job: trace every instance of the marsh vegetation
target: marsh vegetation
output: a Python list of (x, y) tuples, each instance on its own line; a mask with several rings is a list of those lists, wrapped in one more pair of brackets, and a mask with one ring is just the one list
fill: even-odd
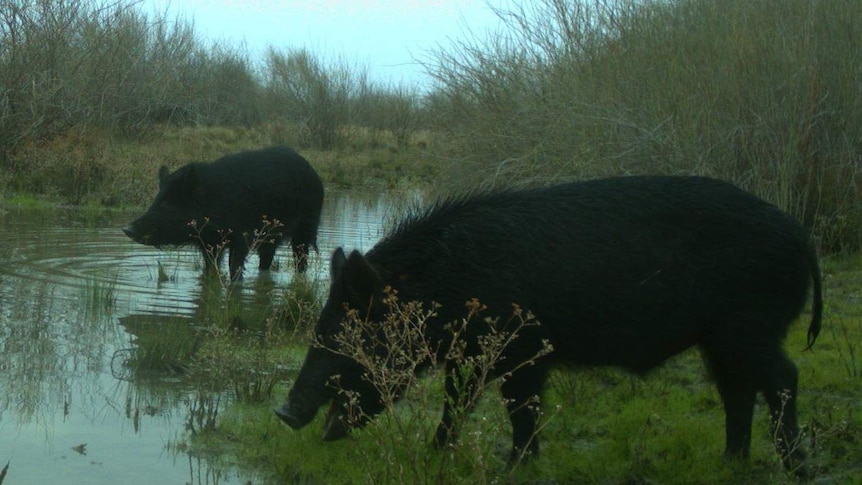
[[(516, 2), (500, 14), (506, 29), (495, 37), (459, 39), (422, 59), (435, 82), (428, 88), (370, 83), (362, 66), (326, 62), (309, 50), (273, 47), (263, 59), (253, 59), (240, 47), (204, 42), (191, 22), (143, 13), (136, 1), (66, 0), (56, 2), (0, 0), (0, 193), (4, 234), (0, 298), (0, 459), (9, 483), (25, 469), (32, 480), (54, 481), (43, 454), (22, 455), (21, 449), (48, 450), (51, 457), (65, 456), (63, 474), (90, 476), (94, 467), (120, 471), (123, 480), (161, 468), (176, 469), (176, 460), (157, 461), (165, 449), (181, 455), (181, 480), (227, 484), (250, 478), (257, 483), (489, 483), (530, 481), (608, 483), (793, 483), (780, 467), (767, 434), (767, 414), (758, 412), (750, 464), (721, 461), (721, 403), (696, 353), (686, 353), (642, 380), (611, 369), (559, 369), (542, 399), (544, 456), (525, 467), (504, 468), (508, 434), (493, 381), (466, 422), (459, 445), (438, 453), (428, 447), (440, 414), (441, 376), (434, 368), (391, 410), (341, 443), (320, 442), (321, 417), (299, 433), (285, 429), (270, 412), (289, 387), (327, 284), (323, 262), (308, 277), (289, 281), (252, 274), (238, 287), (220, 278), (199, 279), (200, 262), (187, 254), (131, 246), (117, 230), (155, 195), (158, 166), (210, 160), (231, 152), (279, 144), (295, 146), (318, 170), (329, 194), (342, 190), (390, 194), (355, 203), (327, 196), (323, 258), (336, 246), (367, 248), (380, 236), (380, 225), (419, 193), (430, 195), (621, 174), (652, 173), (703, 174), (731, 180), (797, 216), (814, 233), (824, 257), (826, 317), (818, 344), (807, 353), (801, 324), (792, 328), (785, 347), (800, 369), (799, 413), (818, 483), (861, 483), (862, 267), (862, 98), (858, 94), (862, 39), (862, 2), (795, 0), (563, 1)], [(130, 433), (138, 437), (136, 462), (99, 458), (100, 449), (121, 450)], [(81, 437), (80, 421), (110, 423), (112, 429), (90, 439)], [(89, 456), (68, 453), (86, 439)]]

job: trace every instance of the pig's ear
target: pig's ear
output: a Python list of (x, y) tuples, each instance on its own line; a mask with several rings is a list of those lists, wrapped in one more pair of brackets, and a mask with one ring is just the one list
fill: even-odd
[(382, 281), (378, 273), (362, 254), (358, 251), (354, 249), (343, 265), (342, 272), (342, 276), (345, 286), (352, 301), (359, 303), (368, 304), (375, 292), (382, 287)]
[(335, 281), (345, 265), (347, 261), (347, 259), (342, 248), (343, 247), (338, 247), (333, 253), (330, 264), (330, 273), (331, 281)]

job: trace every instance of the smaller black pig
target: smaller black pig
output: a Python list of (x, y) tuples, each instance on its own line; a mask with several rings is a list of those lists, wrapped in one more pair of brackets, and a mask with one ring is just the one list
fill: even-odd
[[(347, 434), (349, 401), (354, 396), (367, 417), (382, 412), (381, 392), (366, 379), (364, 367), (340, 350), (339, 335), (351, 321), (384, 322), (386, 286), (398, 291), (399, 300), (440, 304), (425, 330), (429, 348), (447, 350), (453, 337), (450, 324), (466, 316), (465, 302), (475, 298), (488, 307), (483, 316), (511, 319), (514, 303), (533, 314), (539, 325), (523, 327), (492, 370), (503, 379), (501, 390), (513, 425), (511, 460), (538, 453), (537, 415), (529, 404), (540, 395), (550, 367), (557, 362), (588, 366), (615, 366), (643, 374), (690, 347), (698, 346), (717, 386), (726, 416), (726, 455), (748, 457), (756, 394), (762, 394), (770, 410), (776, 446), (787, 468), (805, 474), (796, 413), (797, 369), (781, 347), (790, 324), (801, 314), (813, 286), (812, 318), (808, 328), (809, 347), (819, 334), (823, 306), (819, 265), (807, 231), (793, 218), (772, 205), (728, 183), (707, 177), (621, 177), (518, 191), (508, 191), (446, 201), (409, 217), (366, 254), (336, 250), (332, 258), (330, 294), (314, 330), (318, 344), (311, 346), (285, 404), (274, 412), (293, 429), (310, 423), (318, 408), (331, 400), (324, 439), (336, 439)], [(470, 373), (458, 368), (465, 360), (446, 361), (446, 397), (435, 441), (442, 446), (455, 440), (453, 410), (473, 401), (475, 385), (458, 381)], [(462, 336), (467, 355), (482, 353), (481, 341), (489, 326), (473, 325)], [(531, 365), (517, 367), (542, 351), (548, 341), (554, 350)], [(366, 342), (379, 342), (381, 329), (367, 330)], [(387, 345), (375, 347), (382, 362), (388, 362)], [(346, 308), (358, 311), (358, 320), (346, 320)]]
[(278, 245), (286, 238), (290, 238), (297, 272), (306, 270), (309, 248), (316, 248), (316, 239), (324, 195), (322, 181), (306, 159), (288, 147), (274, 147), (228, 155), (209, 163), (190, 163), (171, 173), (165, 165), (159, 171), (159, 192), (147, 212), (122, 230), (132, 239), (142, 244), (154, 246), (191, 244), (199, 246), (204, 256), (205, 270), (212, 271), (220, 265), (224, 248), (229, 248), (229, 270), (232, 280), (241, 278), (245, 260), (256, 238), (258, 243), (259, 269), (270, 269)]

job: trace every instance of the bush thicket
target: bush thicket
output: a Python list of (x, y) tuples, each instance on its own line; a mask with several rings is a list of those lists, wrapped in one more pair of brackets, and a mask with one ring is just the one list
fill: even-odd
[[(328, 62), (304, 49), (271, 47), (262, 59), (253, 59), (243, 47), (203, 42), (191, 20), (146, 13), (136, 0), (0, 0), (0, 162), (5, 166), (0, 181), (8, 190), (58, 195), (73, 203), (89, 200), (98, 190), (133, 186), (142, 169), (117, 163), (118, 139), (144, 144), (146, 155), (128, 156), (136, 162), (161, 163), (151, 148), (156, 137), (197, 127), (238, 129), (249, 138), (232, 146), (286, 143), (302, 149), (352, 151), (385, 148), (402, 158), (414, 156), (403, 148), (420, 146), (424, 163), (433, 155), (451, 183), (434, 183), (448, 191), (635, 173), (696, 173), (728, 179), (793, 213), (816, 232), (825, 250), (862, 249), (862, 108), (862, 3), (851, 0), (545, 0), (514, 2), (498, 13), (505, 28), (486, 37), (468, 36), (427, 53), (424, 64), (434, 83), (427, 87), (372, 83), (365, 68), (342, 61)], [(218, 149), (198, 153), (205, 159)]]
[(551, 179), (637, 173), (697, 173), (728, 179), (788, 210), (815, 229), (828, 249), (858, 249), (862, 242), (862, 178), (862, 129), (862, 55), (862, 2), (817, 0), (678, 0), (674, 1), (608, 0), (579, 1), (543, 0), (521, 3), (499, 14), (507, 27), (504, 35), (463, 40), (433, 52), (426, 65), (439, 84), (431, 99), (437, 131), (445, 134), (450, 155), (458, 160), (454, 178), (476, 180), (475, 174), (488, 185), (507, 185)]
[[(119, 135), (139, 135), (153, 125), (254, 127), (266, 123), (287, 123), (301, 135), (290, 138), (298, 144), (325, 150), (345, 145), (344, 130), (353, 124), (389, 130), (393, 112), (367, 108), (371, 100), (379, 99), (384, 107), (391, 97), (408, 104), (417, 102), (412, 88), (401, 86), (392, 89), (370, 83), (364, 69), (341, 62), (328, 64), (306, 50), (271, 48), (260, 63), (242, 47), (206, 42), (196, 33), (192, 19), (145, 13), (137, 0), (0, 0), (0, 147), (6, 156), (21, 144), (53, 138), (69, 131), (95, 127)], [(404, 130), (416, 124), (407, 119), (400, 127), (402, 139), (410, 136)], [(409, 105), (407, 113), (416, 113)]]

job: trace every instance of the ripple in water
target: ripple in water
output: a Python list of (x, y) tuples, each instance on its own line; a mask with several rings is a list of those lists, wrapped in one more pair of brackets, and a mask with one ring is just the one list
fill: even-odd
[[(222, 470), (214, 470), (199, 458), (179, 457), (165, 450), (165, 443), (184, 433), (186, 389), (167, 390), (165, 381), (157, 385), (127, 382), (112, 374), (111, 361), (116, 351), (132, 347), (134, 339), (121, 324), (151, 316), (167, 322), (200, 318), (201, 301), (221, 287), (201, 283), (201, 256), (192, 248), (161, 250), (133, 243), (119, 229), (139, 214), (107, 212), (94, 215), (71, 210), (10, 210), (0, 215), (0, 463), (11, 462), (7, 479), (14, 483), (47, 483), (61, 478), (71, 483), (186, 483), (204, 476), (218, 477), (217, 482), (226, 485), (246, 481)], [(401, 206), (381, 197), (358, 198), (327, 194), (318, 241), (320, 254), (313, 254), (306, 277), (328, 279), (329, 256), (337, 246), (366, 251), (382, 236), (383, 228)], [(243, 302), (257, 302), (286, 287), (294, 276), (290, 249), (283, 246), (277, 253), (278, 268), (268, 274), (258, 274), (256, 255), (248, 259), (244, 282), (237, 286)], [(107, 311), (93, 313), (88, 306), (95, 293), (110, 290), (114, 302)], [(86, 456), (72, 449), (86, 442)]]

